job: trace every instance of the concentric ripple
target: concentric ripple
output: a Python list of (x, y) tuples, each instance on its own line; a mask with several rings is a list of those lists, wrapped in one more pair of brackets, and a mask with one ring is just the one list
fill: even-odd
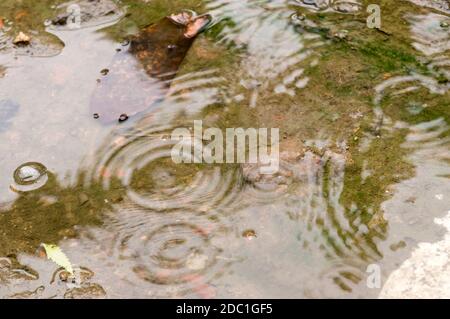
[(152, 295), (163, 296), (182, 296), (192, 293), (199, 295), (212, 294), (212, 289), (208, 284), (211, 280), (220, 276), (226, 266), (220, 256), (224, 251), (222, 237), (226, 235), (227, 228), (220, 218), (211, 214), (200, 214), (190, 211), (171, 213), (171, 219), (163, 215), (150, 215), (140, 212), (133, 212), (135, 225), (130, 225), (131, 220), (127, 220), (124, 225), (117, 224), (120, 235), (117, 241), (116, 251), (119, 259), (126, 261), (134, 275), (145, 282), (156, 286), (152, 291)]
[(443, 12), (450, 13), (450, 3), (446, 0), (409, 0), (409, 1), (418, 5), (443, 11)]
[(411, 24), (412, 39), (414, 40), (413, 45), (416, 49), (428, 56), (438, 53), (442, 53), (450, 49), (450, 36), (448, 27), (443, 27), (443, 23), (450, 23), (450, 18), (444, 15), (432, 13), (427, 13), (429, 14), (412, 16), (408, 19), (412, 25)]
[(132, 254), (135, 256), (137, 264), (133, 270), (142, 278), (156, 284), (178, 284), (186, 282), (190, 274), (213, 266), (217, 252), (215, 249), (209, 247), (208, 236), (203, 229), (195, 225), (184, 223), (174, 223), (161, 226), (138, 239), (134, 237), (122, 242), (122, 247), (139, 245), (142, 249)]
[[(411, 23), (411, 30), (413, 42), (412, 44), (414, 48), (422, 53), (431, 60), (428, 65), (429, 70), (439, 76), (441, 73), (448, 81), (450, 78), (450, 59), (447, 53), (450, 49), (450, 33), (448, 25), (450, 24), (450, 17), (443, 15), (433, 13), (429, 13), (425, 15), (417, 15), (408, 17), (409, 22)], [(447, 84), (447, 89), (450, 87)]]
[(418, 74), (411, 74), (413, 75), (400, 76), (394, 77), (384, 81), (375, 87), (375, 91), (374, 104), (378, 106), (384, 97), (390, 94), (393, 95), (398, 95), (403, 94), (417, 90), (421, 87), (427, 88), (431, 93), (440, 94), (445, 94), (448, 90), (448, 85), (444, 84), (440, 84), (435, 78)]
[(260, 174), (258, 165), (252, 165), (248, 164), (243, 167), (244, 178), (249, 186), (246, 190), (253, 198), (256, 198), (260, 201), (267, 201), (269, 202), (283, 197), (287, 194), (289, 189), (293, 182), (292, 175), (292, 171), (289, 164), (282, 162), (278, 173), (269, 175), (264, 175)]
[(253, 200), (257, 200), (258, 204), (267, 203), (272, 203), (275, 201), (282, 200), (292, 195), (302, 191), (303, 183), (309, 166), (302, 160), (296, 158), (295, 153), (294, 155), (289, 152), (285, 152), (280, 155), (279, 170), (273, 174), (261, 174), (260, 172), (261, 164), (244, 164), (242, 169), (244, 178), (246, 182), (246, 189), (245, 187), (246, 196), (250, 195)]
[(18, 192), (26, 192), (36, 190), (40, 188), (45, 185), (48, 179), (47, 172), (47, 168), (43, 164), (35, 162), (28, 162), (21, 165), (15, 170), (13, 175), (14, 179), (14, 183), (10, 186), (12, 190)]
[(156, 126), (143, 130), (134, 130), (123, 135), (115, 136), (112, 142), (107, 143), (102, 153), (102, 157), (96, 165), (94, 178), (100, 180), (105, 188), (109, 188), (113, 179), (118, 180), (125, 188), (128, 199), (137, 206), (155, 211), (168, 211), (183, 208), (197, 209), (201, 211), (207, 211), (228, 202), (236, 195), (241, 183), (241, 179), (238, 168), (233, 166), (220, 167), (212, 164), (176, 163), (171, 158), (172, 149), (179, 141), (171, 139), (172, 126)]
[(359, 262), (355, 260), (344, 260), (342, 261), (336, 261), (331, 264), (331, 266), (322, 272), (321, 271), (320, 277), (324, 280), (332, 282), (340, 289), (347, 292), (351, 292), (357, 289), (358, 285), (366, 285), (367, 274), (365, 271), (367, 266), (365, 263)]
[(306, 7), (315, 11), (331, 11), (343, 13), (353, 13), (357, 12), (361, 10), (361, 3), (357, 0), (295, 0), (299, 5)]

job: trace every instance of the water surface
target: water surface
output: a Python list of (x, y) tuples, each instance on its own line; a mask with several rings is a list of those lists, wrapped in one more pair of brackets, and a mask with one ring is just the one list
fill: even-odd
[[(93, 13), (76, 30), (48, 23), (69, 5), (55, 0), (41, 2), (5, 0), (0, 5), (0, 182), (0, 297), (9, 298), (345, 298), (402, 297), (406, 291), (418, 298), (425, 290), (417, 288), (425, 271), (442, 272), (449, 263), (445, 260), (438, 267), (430, 261), (448, 248), (448, 230), (445, 225), (450, 193), (449, 141), (450, 12), (446, 1), (381, 1), (382, 30), (369, 29), (366, 25), (368, 1), (209, 0), (143, 1), (138, 0), (78, 2), (82, 9)], [(147, 100), (149, 81), (136, 59), (126, 53), (129, 37), (147, 25), (183, 8), (213, 15), (213, 25), (196, 39), (165, 97), (124, 123), (101, 124), (90, 111), (93, 93), (100, 84), (108, 95), (108, 82), (102, 83), (103, 74), (117, 55), (127, 55), (126, 64), (117, 74), (123, 74), (123, 84), (110, 95), (133, 103)], [(263, 177), (255, 164), (175, 164), (169, 156), (174, 143), (169, 137), (175, 127), (193, 128), (193, 120), (203, 120), (205, 127), (280, 128), (280, 171)], [(58, 245), (77, 270), (77, 281), (66, 280), (63, 269), (37, 252), (42, 243)], [(426, 285), (426, 296), (446, 297), (445, 274)], [(374, 264), (381, 266), (381, 286), (373, 288), (367, 285), (367, 266)], [(23, 48), (11, 44), (19, 30), (32, 36), (31, 44)], [(424, 254), (424, 241), (432, 246)]]

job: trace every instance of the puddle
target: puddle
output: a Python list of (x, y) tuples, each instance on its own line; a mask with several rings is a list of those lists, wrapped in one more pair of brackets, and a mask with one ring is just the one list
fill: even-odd
[[(446, 25), (449, 16), (444, 1), (414, 1), (382, 6), (384, 33), (366, 27), (365, 1), (258, 1), (206, 0), (199, 3), (177, 0), (169, 5), (164, 1), (80, 1), (69, 2), (53, 1), (40, 5), (26, 1), (23, 6), (7, 6), (0, 17), (0, 189), (0, 297), (13, 298), (351, 298), (446, 296), (447, 236), (449, 157), (449, 35)], [(194, 136), (194, 120), (203, 120), (204, 128), (280, 128), (280, 170), (266, 175), (260, 174), (261, 163), (175, 163), (170, 156), (176, 142), (170, 138), (174, 128), (184, 128)], [(191, 8), (214, 17), (210, 26), (189, 43), (187, 53), (170, 58), (175, 48), (170, 43), (156, 53), (177, 67), (157, 80), (156, 68), (140, 30), (169, 14)], [(42, 243), (58, 245), (73, 265), (77, 276), (74, 280), (56, 264), (36, 253)], [(381, 266), (381, 286), (373, 288), (367, 284), (369, 265)], [(18, 47), (11, 43), (19, 30), (31, 36), (31, 43)], [(154, 33), (156, 46), (169, 38), (167, 27)], [(79, 21), (71, 15), (74, 3), (80, 7)], [(422, 281), (428, 271), (441, 275)], [(196, 138), (196, 150), (208, 141)], [(103, 122), (104, 114), (112, 115), (110, 121)], [(133, 51), (133, 43), (143, 46)]]

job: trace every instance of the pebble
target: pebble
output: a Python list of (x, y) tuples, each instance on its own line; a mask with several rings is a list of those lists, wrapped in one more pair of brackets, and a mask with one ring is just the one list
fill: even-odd
[(31, 39), (31, 37), (22, 32), (19, 32), (19, 33), (15, 38), (13, 41), (13, 44), (18, 45), (28, 45), (30, 43)]
[(243, 237), (249, 240), (251, 240), (257, 237), (256, 235), (256, 231), (252, 230), (254, 229), (249, 229), (244, 231), (243, 230), (242, 235)]

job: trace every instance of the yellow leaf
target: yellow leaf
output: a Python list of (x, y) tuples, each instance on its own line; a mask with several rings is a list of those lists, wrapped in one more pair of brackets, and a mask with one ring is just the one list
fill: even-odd
[(68, 258), (57, 245), (45, 244), (43, 242), (42, 246), (45, 250), (48, 259), (52, 260), (54, 262), (58, 265), (62, 267), (68, 272), (72, 275), (73, 275), (73, 268)]

